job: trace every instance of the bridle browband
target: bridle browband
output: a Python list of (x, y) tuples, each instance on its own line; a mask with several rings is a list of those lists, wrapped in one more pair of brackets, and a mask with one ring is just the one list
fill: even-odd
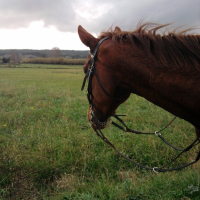
[[(184, 149), (177, 148), (167, 141), (162, 137), (161, 132), (167, 128), (175, 119), (176, 117), (173, 118), (165, 127), (158, 131), (149, 133), (136, 131), (129, 128), (127, 126), (119, 116), (126, 116), (124, 115), (118, 115), (114, 114), (113, 116), (105, 116), (96, 106), (93, 102), (92, 89), (92, 78), (94, 74), (101, 88), (104, 92), (106, 95), (115, 100), (122, 101), (126, 100), (127, 99), (123, 99), (117, 98), (109, 94), (102, 85), (98, 76), (95, 70), (95, 59), (97, 55), (97, 52), (102, 42), (110, 38), (106, 37), (99, 41), (94, 50), (93, 54), (90, 52), (89, 54), (92, 58), (90, 67), (86, 73), (85, 77), (84, 78), (81, 90), (83, 90), (85, 86), (86, 80), (88, 78), (87, 92), (87, 96), (91, 110), (90, 113), (91, 117), (90, 121), (92, 126), (94, 122), (96, 128), (94, 129), (96, 133), (102, 140), (108, 144), (117, 152), (122, 156), (131, 162), (138, 166), (143, 168), (152, 170), (157, 173), (160, 172), (164, 172), (176, 170), (184, 168), (193, 164), (197, 162), (200, 158), (200, 150), (196, 158), (193, 162), (177, 167), (167, 169), (164, 167), (166, 167), (172, 163), (185, 152), (189, 151), (191, 148), (200, 143), (199, 138), (195, 139), (191, 144)], [(113, 144), (107, 139), (101, 130), (100, 127), (105, 127), (107, 123), (108, 120), (110, 120), (112, 124), (119, 128), (125, 132), (129, 132), (137, 134), (154, 134), (171, 147), (181, 152), (173, 159), (167, 164), (161, 167), (155, 167), (151, 168), (151, 167), (144, 166), (136, 162), (129, 158), (121, 152), (117, 150)], [(98, 120), (93, 110), (93, 106), (101, 115), (108, 119), (106, 121), (102, 122)], [(111, 121), (110, 117), (113, 117), (119, 121), (123, 126), (120, 125), (112, 121)]]

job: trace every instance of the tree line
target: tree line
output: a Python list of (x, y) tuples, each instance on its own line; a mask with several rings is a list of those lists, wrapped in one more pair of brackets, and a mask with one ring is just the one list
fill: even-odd
[[(0, 54), (2, 55), (2, 53), (9, 55), (10, 56), (5, 56), (1, 59), (2, 63), (18, 64), (21, 62), (22, 63), (29, 63), (48, 64), (66, 64), (77, 65), (81, 64), (81, 65), (85, 63), (88, 52), (86, 51), (79, 51), (65, 50), (61, 50), (57, 47), (55, 47), (50, 50), (13, 50), (10, 52), (7, 50), (0, 50)], [(32, 54), (29, 57), (28, 54)], [(24, 55), (26, 55), (26, 58), (24, 58)], [(70, 55), (66, 55), (66, 53), (68, 54)], [(46, 52), (45, 53), (45, 54), (42, 53)]]
[[(25, 58), (31, 58), (42, 57), (40, 58), (60, 57), (76, 59), (80, 59), (84, 58), (86, 59), (89, 52), (88, 50), (61, 50), (57, 47), (55, 47), (50, 50), (51, 49), (44, 49), (40, 50), (32, 49), (0, 49), (0, 60), (1, 62), (4, 56), (5, 60), (9, 57), (10, 59), (10, 57), (13, 52), (19, 55), (21, 60), (22, 60)], [(12, 62), (11, 60), (10, 62)]]

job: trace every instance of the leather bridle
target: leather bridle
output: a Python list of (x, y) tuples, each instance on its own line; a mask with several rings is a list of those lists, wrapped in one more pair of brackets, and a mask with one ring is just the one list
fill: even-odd
[[(97, 52), (99, 48), (103, 41), (104, 41), (110, 38), (106, 37), (99, 41), (94, 50), (93, 54), (90, 52), (89, 54), (92, 58), (90, 67), (86, 73), (85, 78), (84, 78), (81, 90), (83, 90), (85, 86), (86, 80), (88, 77), (87, 96), (89, 102), (90, 108), (91, 121), (90, 119), (91, 124), (95, 127), (94, 129), (96, 133), (102, 140), (108, 144), (117, 152), (126, 159), (140, 167), (152, 170), (157, 173), (160, 172), (164, 172), (176, 170), (189, 166), (197, 162), (200, 158), (200, 150), (196, 158), (193, 162), (180, 166), (166, 169), (166, 167), (172, 163), (185, 152), (189, 150), (196, 145), (200, 143), (199, 138), (195, 139), (191, 144), (184, 149), (181, 149), (174, 146), (162, 137), (161, 132), (167, 128), (174, 120), (176, 117), (173, 118), (165, 127), (158, 131), (148, 133), (144, 132), (136, 131), (129, 128), (127, 126), (119, 116), (125, 116), (123, 115), (117, 115), (115, 114), (111, 116), (105, 116), (97, 107), (94, 103), (93, 101), (92, 88), (92, 78), (94, 74), (99, 84), (99, 85), (106, 95), (115, 100), (122, 101), (126, 100), (127, 99), (123, 99), (117, 98), (109, 94), (102, 85), (98, 76), (95, 69), (95, 59), (97, 55)], [(173, 159), (167, 164), (161, 167), (153, 167), (153, 168), (141, 165), (142, 164), (137, 163), (123, 154), (122, 152), (118, 151), (115, 147), (105, 136), (102, 132), (100, 128), (100, 126), (104, 128), (110, 119), (111, 123), (125, 132), (129, 132), (137, 134), (153, 134), (157, 136), (163, 141), (171, 147), (181, 152)], [(93, 110), (93, 106), (103, 117), (107, 119), (106, 121), (102, 122), (97, 118)], [(111, 120), (110, 117), (113, 117), (119, 121), (123, 126), (120, 125)]]
[[(89, 55), (90, 55), (92, 59), (91, 62), (90, 67), (86, 73), (82, 86), (81, 90), (83, 90), (85, 86), (86, 80), (88, 78), (87, 93), (88, 91), (87, 96), (90, 106), (90, 111), (91, 119), (90, 121), (93, 126), (93, 120), (95, 124), (98, 124), (103, 127), (105, 127), (108, 121), (110, 116), (105, 116), (95, 105), (93, 101), (92, 88), (92, 79), (93, 75), (95, 75), (98, 82), (101, 88), (104, 92), (106, 95), (115, 100), (122, 101), (126, 100), (127, 99), (123, 99), (117, 98), (111, 95), (105, 90), (100, 81), (95, 69), (95, 57), (96, 59), (98, 49), (102, 42), (110, 38), (106, 37), (105, 37), (98, 42), (97, 47), (96, 45), (93, 55), (90, 51)], [(107, 119), (106, 121), (102, 122), (99, 120), (97, 118), (93, 110), (93, 107), (95, 107), (95, 108), (101, 115), (102, 116)]]

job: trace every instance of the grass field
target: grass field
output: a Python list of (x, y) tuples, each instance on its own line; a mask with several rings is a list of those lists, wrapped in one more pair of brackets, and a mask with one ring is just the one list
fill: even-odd
[[(200, 162), (183, 170), (158, 174), (137, 167), (121, 157), (111, 148), (98, 138), (88, 123), (86, 115), (88, 107), (86, 93), (80, 90), (84, 75), (81, 66), (65, 66), (65, 69), (59, 69), (60, 65), (51, 67), (35, 65), (20, 65), (15, 68), (0, 68), (0, 199), (56, 199), (67, 200), (71, 199), (92, 200), (109, 200), (122, 199), (127, 200), (156, 199), (200, 199)], [(118, 149), (139, 163), (153, 167), (160, 166), (170, 161), (178, 152), (170, 148), (154, 135), (149, 136), (124, 133), (116, 128), (109, 125), (103, 132), (113, 142)], [(117, 111), (118, 114), (128, 114), (124, 119), (127, 124), (134, 129), (142, 131), (155, 131), (160, 129), (168, 123), (174, 116), (135, 95), (131, 95), (128, 101), (121, 105)], [(195, 138), (194, 129), (190, 124), (180, 119), (176, 119), (173, 124), (162, 133), (165, 138), (178, 147), (183, 148), (190, 144)], [(170, 167), (193, 161), (200, 147), (196, 146), (189, 152), (185, 154)]]

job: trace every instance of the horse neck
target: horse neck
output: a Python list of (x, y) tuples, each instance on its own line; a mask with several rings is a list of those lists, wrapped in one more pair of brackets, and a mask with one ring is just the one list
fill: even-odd
[(149, 57), (144, 54), (137, 55), (139, 54), (135, 51), (132, 57), (126, 58), (121, 56), (119, 63), (123, 63), (120, 67), (119, 65), (120, 72), (118, 75), (117, 79), (121, 81), (121, 84), (126, 85), (130, 92), (138, 95), (143, 97), (153, 103), (161, 107), (175, 115), (181, 117), (199, 127), (200, 127), (200, 109), (199, 105), (200, 97), (198, 90), (200, 86), (199, 77), (199, 72), (195, 71), (193, 67), (187, 69), (183, 67), (182, 69), (178, 68), (175, 68), (173, 62), (168, 62), (168, 66), (166, 66), (157, 60)]
[(151, 94), (154, 90), (153, 84), (156, 76), (157, 78), (158, 74), (161, 74), (163, 73), (167, 70), (161, 67), (158, 71), (155, 66), (156, 61), (148, 59), (141, 55), (141, 59), (138, 59), (138, 56), (134, 56), (134, 57), (127, 59), (125, 59), (123, 63), (123, 61), (119, 62), (124, 64), (120, 67), (121, 71), (120, 75), (121, 74), (123, 78), (118, 77), (118, 80), (120, 80), (127, 85), (130, 89), (132, 93), (135, 93), (139, 95), (148, 99), (150, 98), (150, 92)]

